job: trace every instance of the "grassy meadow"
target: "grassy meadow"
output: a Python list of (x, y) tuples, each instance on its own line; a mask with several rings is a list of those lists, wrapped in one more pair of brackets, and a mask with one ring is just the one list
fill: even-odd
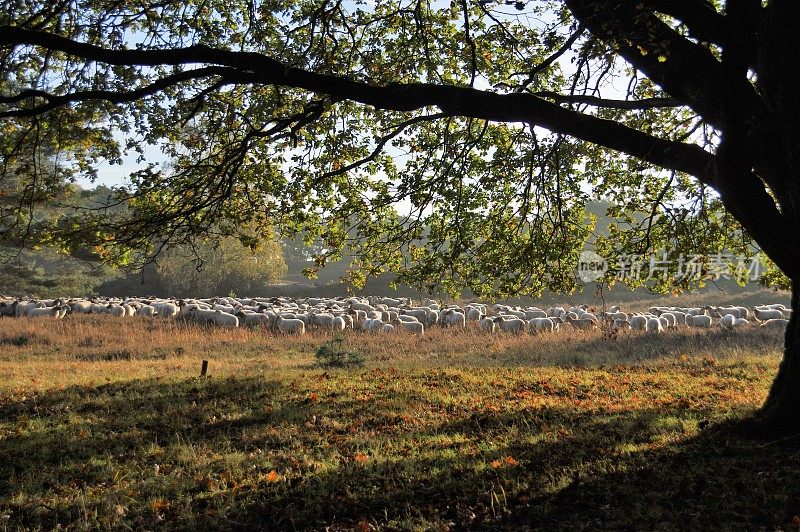
[[(173, 321), (83, 316), (60, 320), (0, 319), (0, 529), (299, 529), (355, 530), (564, 529), (792, 529), (800, 525), (800, 453), (784, 441), (754, 441), (741, 438), (730, 427), (758, 407), (765, 397), (781, 356), (782, 334), (753, 327), (740, 331), (683, 330), (656, 337), (633, 333), (614, 337), (599, 331), (572, 331), (544, 337), (502, 335), (491, 339), (478, 333), (433, 329), (421, 338), (400, 333), (384, 336), (350, 333), (342, 345), (367, 360), (361, 368), (320, 368), (314, 351), (332, 338), (320, 331), (299, 338), (274, 335), (266, 331), (210, 329)], [(202, 359), (210, 360), (208, 377), (197, 378)]]

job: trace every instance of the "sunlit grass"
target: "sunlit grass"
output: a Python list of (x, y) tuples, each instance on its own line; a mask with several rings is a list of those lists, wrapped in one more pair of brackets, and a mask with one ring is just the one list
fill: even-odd
[[(331, 336), (321, 331), (301, 338), (276, 336), (264, 331), (210, 329), (172, 322), (87, 317), (62, 321), (0, 320), (0, 479), (0, 528), (154, 528), (387, 528), (402, 529), (515, 527), (554, 528), (787, 528), (800, 509), (795, 506), (800, 471), (797, 452), (781, 446), (741, 440), (724, 428), (732, 421), (748, 415), (763, 401), (780, 357), (781, 334), (760, 331), (685, 331), (657, 338), (637, 334), (609, 341), (599, 332), (575, 332), (547, 337), (509, 336), (487, 338), (471, 330), (459, 333), (434, 329), (424, 336), (350, 334), (346, 346), (366, 356), (366, 367), (347, 370), (317, 367), (313, 351)], [(202, 358), (210, 361), (209, 378), (197, 379)]]

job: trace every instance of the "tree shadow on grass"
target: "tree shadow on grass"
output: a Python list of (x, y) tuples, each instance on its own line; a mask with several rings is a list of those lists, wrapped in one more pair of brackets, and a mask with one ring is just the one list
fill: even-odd
[(517, 347), (506, 350), (494, 358), (502, 362), (511, 360), (517, 363), (537, 365), (584, 366), (616, 364), (634, 364), (666, 358), (674, 358), (683, 354), (702, 353), (707, 356), (724, 357), (730, 354), (782, 352), (784, 338), (781, 332), (752, 326), (730, 331), (717, 327), (699, 330), (682, 328), (655, 335), (637, 331), (625, 331), (615, 335), (609, 331), (572, 335), (569, 329), (560, 331), (549, 337), (532, 336), (530, 343), (522, 348)]
[(357, 527), (360, 522), (385, 527), (624, 529), (786, 528), (800, 511), (800, 456), (794, 447), (740, 439), (728, 425), (711, 426), (696, 436), (685, 436), (682, 427), (696, 414), (689, 410), (645, 408), (626, 412), (591, 413), (567, 408), (529, 407), (503, 412), (479, 412), (457, 409), (428, 423), (414, 422), (414, 394), (377, 393), (367, 401), (343, 391), (316, 394), (300, 383), (245, 377), (171, 382), (150, 379), (92, 387), (75, 386), (0, 405), (0, 479), (0, 511), (10, 528), (53, 528), (59, 524), (88, 528), (223, 528), (312, 529)]

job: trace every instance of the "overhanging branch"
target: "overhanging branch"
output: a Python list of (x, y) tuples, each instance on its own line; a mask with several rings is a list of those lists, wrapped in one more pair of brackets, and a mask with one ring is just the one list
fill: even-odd
[(387, 110), (408, 112), (434, 106), (446, 114), (494, 121), (528, 123), (617, 150), (659, 166), (691, 174), (711, 184), (708, 170), (713, 156), (698, 146), (658, 138), (615, 122), (569, 110), (530, 94), (501, 94), (460, 86), (421, 83), (395, 84), (376, 86), (345, 77), (312, 72), (288, 65), (258, 53), (227, 51), (202, 45), (166, 50), (107, 49), (46, 33), (3, 25), (0, 29), (0, 46), (31, 45), (47, 47), (82, 59), (116, 65), (139, 66), (198, 64), (214, 64), (235, 69), (251, 82), (287, 86), (327, 95), (339, 100), (347, 99)]
[(710, 1), (702, 0), (651, 0), (650, 3), (655, 10), (678, 20), (686, 26), (692, 36), (700, 40), (720, 44), (724, 42), (727, 29), (725, 17), (716, 10)]
[(554, 101), (558, 103), (575, 104), (583, 104), (596, 107), (609, 108), (624, 110), (642, 110), (658, 108), (679, 107), (686, 105), (674, 98), (666, 97), (660, 97), (647, 98), (636, 100), (626, 100), (606, 99), (590, 95), (580, 94), (566, 95), (550, 91), (539, 91), (533, 93), (534, 95)]
[(23, 102), (27, 100), (46, 100), (42, 104), (24, 108), (0, 111), (0, 119), (14, 117), (30, 117), (40, 115), (59, 107), (78, 102), (100, 100), (116, 103), (122, 103), (135, 101), (157, 93), (180, 83), (205, 77), (218, 76), (224, 79), (225, 84), (244, 83), (252, 80), (238, 70), (224, 67), (210, 66), (181, 72), (161, 78), (152, 83), (138, 89), (127, 91), (98, 90), (78, 91), (62, 95), (58, 95), (40, 90), (29, 89), (10, 96), (0, 96), (0, 105), (9, 105)]

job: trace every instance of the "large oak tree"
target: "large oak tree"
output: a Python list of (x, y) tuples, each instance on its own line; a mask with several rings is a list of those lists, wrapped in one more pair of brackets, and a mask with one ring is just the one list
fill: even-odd
[[(706, 258), (722, 251), (748, 253), (757, 245), (792, 283), (794, 313), (787, 330), (785, 356), (760, 418), (773, 430), (800, 432), (800, 329), (797, 313), (800, 284), (800, 101), (798, 97), (800, 4), (790, 0), (712, 2), (705, 0), (430, 1), (238, 0), (5, 0), (0, 18), (0, 117), (3, 178), (23, 183), (1, 199), (0, 227), (6, 239), (22, 244), (50, 244), (68, 250), (89, 242), (104, 259), (125, 261), (133, 249), (148, 258), (168, 244), (192, 241), (213, 229), (223, 235), (258, 226), (316, 239), (320, 266), (350, 241), (358, 258), (351, 271), (353, 280), (389, 269), (422, 286), (500, 294), (574, 288), (576, 259), (590, 238), (606, 256), (666, 250), (699, 254)], [(66, 212), (55, 224), (37, 220), (34, 206), (59, 196), (64, 179), (95, 174), (98, 163), (139, 150), (141, 167), (114, 200), (128, 207)], [(593, 235), (584, 210), (590, 197), (610, 201), (615, 222), (605, 234)], [(690, 280), (669, 276), (659, 286), (685, 286)]]

